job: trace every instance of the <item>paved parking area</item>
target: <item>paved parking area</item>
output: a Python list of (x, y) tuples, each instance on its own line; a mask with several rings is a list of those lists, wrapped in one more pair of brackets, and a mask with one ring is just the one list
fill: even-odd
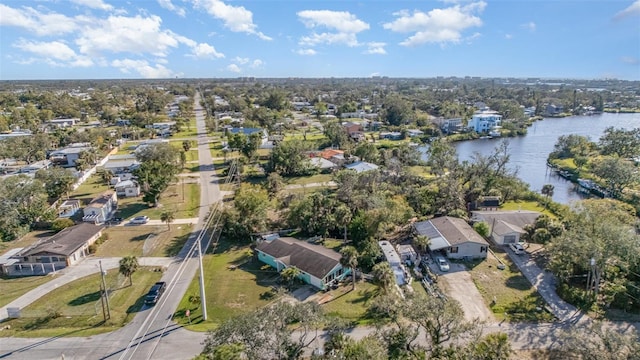
[(450, 263), (451, 271), (443, 273), (436, 269), (433, 270), (439, 275), (438, 284), (448, 297), (456, 300), (460, 303), (467, 321), (473, 321), (475, 320), (491, 322), (496, 321), (492, 313), (485, 303), (466, 268), (463, 264)]

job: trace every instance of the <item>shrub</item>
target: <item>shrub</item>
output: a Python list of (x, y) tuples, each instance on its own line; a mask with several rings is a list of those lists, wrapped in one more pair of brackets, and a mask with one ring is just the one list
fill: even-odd
[(66, 228), (73, 226), (75, 224), (72, 219), (65, 218), (61, 218), (53, 221), (51, 225), (51, 230), (58, 232)]

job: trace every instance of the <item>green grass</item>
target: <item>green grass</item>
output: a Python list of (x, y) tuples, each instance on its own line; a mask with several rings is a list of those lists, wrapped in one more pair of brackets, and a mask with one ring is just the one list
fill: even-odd
[(411, 166), (407, 168), (409, 173), (413, 174), (414, 175), (419, 176), (430, 179), (433, 179), (437, 176), (429, 172), (430, 168), (427, 166)]
[[(204, 331), (214, 328), (227, 319), (262, 307), (273, 301), (271, 287), (279, 277), (274, 269), (266, 267), (261, 263), (253, 258), (248, 247), (244, 246), (240, 247), (226, 246), (216, 253), (206, 255), (203, 262), (206, 282), (205, 287), (207, 299), (208, 320), (203, 322), (200, 305), (188, 302), (191, 295), (199, 295), (199, 288), (198, 277), (194, 278), (189, 287), (177, 310), (175, 319), (179, 323), (194, 331)], [(187, 308), (191, 313), (191, 326), (185, 315)]]
[(552, 217), (556, 217), (536, 201), (510, 201), (504, 203), (500, 208), (501, 211), (514, 211), (518, 210), (535, 211), (545, 214)]
[(101, 257), (144, 256), (175, 256), (184, 244), (191, 233), (192, 225), (186, 224), (173, 224), (169, 232), (167, 225), (155, 226), (123, 226), (111, 227), (104, 230), (107, 240), (98, 246), (95, 256)]
[(31, 245), (37, 241), (47, 238), (55, 234), (54, 232), (47, 230), (36, 230), (30, 232), (18, 239), (13, 241), (5, 242), (0, 242), (0, 254), (12, 249), (19, 248), (23, 248), (27, 247)]
[(115, 330), (127, 324), (143, 306), (144, 296), (152, 284), (160, 279), (161, 273), (142, 268), (133, 274), (133, 286), (129, 286), (128, 279), (119, 274), (117, 270), (109, 270), (106, 276), (107, 287), (111, 290), (110, 300), (111, 318), (103, 324), (103, 316), (100, 304), (100, 275), (96, 274), (85, 277), (59, 287), (22, 310), (22, 318), (9, 320), (3, 324), (11, 325), (11, 329), (0, 332), (0, 336), (50, 337), (65, 336), (83, 337)]
[(371, 300), (377, 296), (379, 292), (377, 286), (370, 283), (361, 281), (356, 284), (356, 290), (352, 292), (352, 286), (350, 282), (347, 282), (342, 286), (335, 290), (328, 292), (334, 298), (321, 306), (327, 315), (339, 317), (345, 320), (362, 325), (371, 324), (371, 320), (366, 317), (367, 310), (371, 303)]
[(507, 266), (503, 271), (497, 268), (498, 262), (490, 254), (486, 260), (472, 263), (470, 274), (485, 302), (498, 320), (505, 320), (514, 322), (523, 321), (531, 322), (540, 321), (551, 321), (554, 317), (546, 311), (537, 311), (537, 307), (544, 309), (545, 305), (544, 301), (504, 251), (496, 250), (495, 255)]
[(29, 276), (31, 277), (9, 278), (0, 278), (0, 307), (4, 306), (8, 304), (31, 290), (51, 280), (52, 276)]
[(134, 198), (123, 198), (118, 200), (118, 216), (127, 219), (135, 216), (146, 215), (153, 219), (159, 219), (162, 213), (166, 208), (174, 211), (175, 218), (192, 218), (198, 216), (200, 196), (200, 184), (188, 183), (184, 183), (184, 198), (183, 195), (183, 186), (180, 181), (179, 183), (171, 185), (163, 192), (160, 198), (160, 202), (161, 206), (152, 208), (142, 201), (142, 197)]
[(301, 185), (305, 185), (313, 183), (321, 183), (328, 182), (332, 180), (332, 174), (318, 174), (314, 175), (301, 177), (297, 177), (287, 178), (285, 180), (288, 185), (292, 184)]

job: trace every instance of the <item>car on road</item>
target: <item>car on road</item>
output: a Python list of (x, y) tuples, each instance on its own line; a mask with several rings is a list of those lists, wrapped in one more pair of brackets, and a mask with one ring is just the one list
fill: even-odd
[(147, 216), (138, 216), (130, 220), (130, 223), (133, 224), (144, 224), (148, 223), (149, 219), (149, 217)]
[(525, 254), (525, 250), (523, 246), (521, 244), (517, 243), (510, 243), (509, 246), (513, 252), (517, 255), (520, 255)]
[(446, 272), (450, 270), (450, 267), (447, 261), (442, 257), (437, 257), (436, 260), (436, 262), (441, 272)]
[(145, 297), (145, 304), (149, 305), (153, 305), (156, 304), (159, 299), (164, 292), (166, 287), (166, 282), (156, 282), (151, 288), (148, 293)]

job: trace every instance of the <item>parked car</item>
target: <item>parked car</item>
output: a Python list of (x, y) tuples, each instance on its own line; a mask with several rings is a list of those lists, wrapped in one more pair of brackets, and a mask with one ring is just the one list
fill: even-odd
[(132, 224), (145, 224), (149, 221), (149, 217), (147, 216), (138, 216), (129, 221)]
[(517, 243), (510, 243), (509, 246), (513, 252), (517, 255), (521, 255), (525, 253), (525, 250), (521, 244)]
[(166, 283), (164, 282), (156, 282), (151, 288), (148, 293), (145, 297), (145, 304), (150, 305), (152, 305), (156, 304), (159, 299), (164, 292), (166, 287)]
[(441, 271), (445, 272), (450, 270), (450, 267), (447, 261), (442, 257), (437, 257), (436, 260), (436, 262), (440, 270)]

